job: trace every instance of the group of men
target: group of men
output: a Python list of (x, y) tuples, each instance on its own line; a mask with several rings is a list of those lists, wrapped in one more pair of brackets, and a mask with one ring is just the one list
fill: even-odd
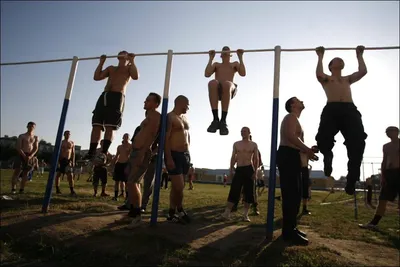
[[(306, 186), (302, 186), (302, 181), (306, 181), (309, 174), (308, 161), (318, 160), (316, 153), (321, 152), (324, 157), (324, 172), (327, 177), (331, 176), (333, 155), (334, 137), (340, 131), (344, 136), (348, 157), (348, 168), (346, 193), (352, 195), (355, 191), (355, 185), (360, 177), (360, 169), (367, 135), (364, 130), (360, 113), (353, 102), (350, 85), (356, 82), (366, 75), (367, 69), (363, 59), (364, 46), (357, 46), (356, 52), (360, 70), (348, 76), (341, 76), (345, 61), (335, 57), (329, 64), (330, 76), (324, 73), (322, 63), (324, 52), (324, 47), (317, 47), (318, 61), (316, 75), (327, 96), (327, 103), (322, 112), (316, 140), (317, 146), (308, 146), (304, 144), (304, 132), (299, 121), (300, 115), (305, 107), (302, 101), (295, 97), (290, 98), (284, 106), (288, 113), (282, 121), (280, 132), (280, 144), (277, 153), (277, 165), (279, 170), (282, 199), (283, 222), (282, 235), (285, 240), (300, 244), (308, 244), (305, 233), (297, 228), (297, 216), (302, 200), (307, 198)], [(153, 178), (155, 159), (157, 154), (161, 120), (161, 116), (157, 109), (161, 102), (161, 96), (155, 93), (150, 93), (144, 102), (145, 118), (135, 132), (130, 145), (128, 133), (124, 135), (122, 144), (118, 147), (115, 159), (115, 199), (118, 194), (118, 182), (127, 180), (127, 202), (123, 209), (129, 209), (128, 217), (131, 227), (140, 226), (145, 205), (139, 185), (146, 172)], [(98, 144), (101, 138), (101, 132), (105, 131), (99, 151), (107, 157), (114, 133), (122, 124), (122, 116), (125, 104), (125, 94), (128, 83), (140, 77), (134, 61), (135, 55), (122, 50), (118, 55), (118, 66), (110, 66), (102, 70), (107, 56), (102, 56), (94, 74), (94, 80), (98, 81), (108, 78), (104, 91), (100, 96), (93, 111), (90, 147), (87, 159), (95, 161)], [(171, 181), (170, 201), (168, 220), (185, 223), (189, 223), (190, 219), (183, 207), (184, 176), (188, 174), (191, 160), (189, 151), (190, 145), (189, 123), (185, 116), (189, 108), (189, 99), (181, 94), (175, 99), (173, 110), (168, 113), (164, 155), (166, 170)], [(208, 83), (209, 98), (213, 116), (213, 120), (207, 131), (214, 134), (218, 129), (222, 136), (229, 133), (226, 121), (230, 101), (237, 93), (237, 86), (233, 81), (236, 71), (242, 76), (247, 75), (243, 60), (243, 49), (236, 50), (240, 62), (230, 62), (231, 52), (225, 45), (221, 54), (222, 63), (212, 63), (216, 51), (209, 51), (209, 61), (205, 70), (205, 76), (209, 77), (215, 73), (215, 79)], [(234, 143), (230, 167), (231, 186), (223, 218), (229, 219), (232, 209), (239, 200), (242, 192), (244, 197), (244, 221), (250, 221), (248, 214), (250, 205), (256, 202), (254, 184), (260, 164), (260, 156), (257, 144), (251, 140), (249, 126), (241, 129), (242, 140)], [(398, 188), (398, 180), (392, 178), (399, 173), (398, 156), (398, 132), (390, 128), (387, 133), (395, 144), (384, 146), (384, 163), (382, 167), (386, 186), (382, 189), (382, 204), (378, 206), (377, 215), (369, 225), (376, 225), (383, 213), (383, 199), (391, 200), (394, 192), (387, 186), (394, 185)], [(26, 134), (21, 135), (19, 139), (19, 148), (20, 160), (15, 164), (24, 170), (38, 149), (38, 137), (33, 135), (34, 124), (30, 123)], [(68, 140), (66, 131), (61, 150), (59, 172), (63, 173), (67, 166), (74, 167), (74, 144)], [(219, 100), (222, 106), (222, 114), (219, 120), (218, 107)], [(73, 183), (70, 182), (71, 194), (74, 194)], [(104, 177), (95, 171), (94, 177)], [(397, 156), (397, 166), (392, 158)], [(58, 179), (55, 184), (59, 193)], [(98, 164), (100, 168), (104, 166), (104, 162)], [(15, 182), (13, 178), (13, 189), (15, 192)], [(22, 181), (20, 191), (25, 187)], [(145, 189), (144, 195), (148, 195)]]

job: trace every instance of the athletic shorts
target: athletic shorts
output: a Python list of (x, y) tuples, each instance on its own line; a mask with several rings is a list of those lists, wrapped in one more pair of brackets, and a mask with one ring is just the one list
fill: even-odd
[(66, 158), (63, 158), (59, 160), (59, 165), (57, 169), (57, 172), (62, 174), (71, 173), (71, 168), (68, 167), (70, 162), (70, 160)]
[(302, 188), (302, 197), (303, 199), (307, 199), (311, 196), (309, 194), (310, 178), (309, 171), (308, 167), (302, 167), (301, 170)]
[(235, 203), (239, 202), (242, 190), (243, 188), (244, 202), (251, 204), (255, 202), (254, 195), (254, 190), (255, 190), (253, 177), (254, 171), (252, 164), (247, 166), (241, 166), (236, 168), (234, 176), (233, 176), (228, 197), (228, 202)]
[(111, 127), (115, 130), (119, 129), (122, 124), (122, 116), (124, 108), (125, 101), (125, 97), (122, 93), (118, 92), (103, 92), (98, 99), (95, 108), (93, 112), (92, 121), (92, 126), (99, 126), (104, 127)]
[[(221, 102), (222, 98), (222, 83), (218, 81), (218, 91), (219, 99)], [(237, 86), (238, 88), (237, 84), (233, 83), (235, 87), (232, 92), (231, 98), (232, 100), (235, 96), (237, 92)]]
[(93, 170), (93, 184), (94, 186), (98, 186), (99, 185), (99, 181), (101, 181), (102, 185), (106, 185), (107, 183), (107, 168), (103, 166), (95, 166)]
[(127, 178), (125, 174), (125, 170), (128, 164), (127, 162), (121, 163), (122, 162), (117, 162), (115, 165), (114, 169), (113, 180), (119, 182), (117, 181), (126, 182), (127, 180)]
[[(30, 163), (29, 163), (20, 155), (18, 155), (15, 160), (13, 166), (14, 169), (21, 169), (23, 171), (30, 171), (33, 167), (33, 163), (32, 158)], [(29, 156), (29, 153), (26, 153), (27, 156)]]
[(191, 159), (190, 154), (188, 151), (184, 152), (171, 151), (171, 153), (172, 159), (175, 165), (175, 169), (171, 170), (167, 168), (168, 174), (171, 175), (187, 175), (190, 167)]
[[(128, 182), (135, 183), (140, 183), (140, 182), (143, 178), (148, 168), (151, 157), (151, 152), (150, 150), (146, 151), (142, 162), (137, 162), (137, 157), (139, 153), (140, 150), (134, 148), (131, 152), (127, 166), (125, 169), (125, 174), (126, 172)], [(136, 170), (134, 173), (131, 173), (131, 169), (135, 166)]]
[(396, 195), (400, 197), (400, 168), (396, 168), (398, 169), (387, 169), (383, 171), (383, 174), (385, 178), (386, 182), (384, 186), (382, 186), (380, 193), (379, 200), (393, 201), (396, 199)]

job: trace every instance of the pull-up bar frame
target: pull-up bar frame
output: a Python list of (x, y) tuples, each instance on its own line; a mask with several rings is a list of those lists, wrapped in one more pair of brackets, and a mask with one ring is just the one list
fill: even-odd
[[(57, 164), (60, 151), (62, 135), (66, 119), (68, 109), (68, 105), (71, 98), (78, 62), (78, 61), (93, 60), (101, 59), (98, 57), (94, 57), (80, 58), (76, 57), (70, 58), (20, 62), (0, 63), (1, 66), (62, 62), (72, 61), (71, 69), (68, 82), (57, 133), (52, 160), (52, 166), (50, 171), (42, 208), (43, 214), (48, 212)], [(164, 86), (162, 110), (162, 116), (161, 135), (158, 153), (152, 209), (151, 224), (153, 225), (157, 224), (159, 197), (161, 177), (161, 173), (165, 139), (166, 123), (170, 83), (170, 79), (172, 70), (172, 63), (173, 55), (202, 55), (209, 54), (209, 51), (195, 52), (174, 52), (169, 49), (167, 53), (149, 53), (135, 54), (135, 56), (163, 56), (167, 55), (166, 73)], [(277, 137), (278, 129), (279, 90), (280, 76), (280, 66), (281, 52), (308, 52), (315, 51), (315, 48), (299, 49), (282, 49), (279, 45), (272, 49), (263, 49), (243, 50), (244, 53), (263, 52), (275, 52), (274, 63), (273, 103), (272, 118), (271, 151), (270, 154), (270, 166), (276, 166)], [(267, 238), (271, 238), (273, 234), (274, 212), (274, 203), (276, 179), (276, 167), (270, 167), (267, 218), (267, 228), (266, 234)], [(365, 50), (399, 50), (400, 46), (387, 46), (385, 47), (366, 47)], [(325, 48), (326, 52), (336, 50), (340, 51), (357, 49), (353, 47), (339, 47), (335, 48)], [(115, 59), (118, 55), (106, 57)], [(215, 53), (221, 53), (227, 51), (215, 51)], [(235, 53), (232, 49), (230, 53)]]

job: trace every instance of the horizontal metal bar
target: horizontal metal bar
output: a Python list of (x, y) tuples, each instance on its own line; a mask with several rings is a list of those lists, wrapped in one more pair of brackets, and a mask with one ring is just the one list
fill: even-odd
[[(31, 64), (49, 63), (60, 62), (72, 61), (74, 58), (65, 58), (63, 59), (58, 59), (35, 61), (16, 62), (0, 63), (0, 66), (20, 65)], [(366, 47), (365, 50), (391, 50), (400, 49), (400, 46), (389, 46), (385, 47)], [(200, 52), (176, 52), (172, 55), (195, 55), (208, 54), (210, 51), (202, 51)], [(315, 51), (315, 48), (308, 48), (306, 49), (281, 49), (281, 51), (286, 52), (302, 52)], [(244, 53), (261, 52), (273, 52), (275, 49), (252, 49), (248, 50), (244, 50)], [(164, 56), (169, 53), (165, 52), (163, 53), (143, 53), (135, 54), (135, 56), (159, 56), (163, 55)], [(355, 50), (355, 47), (340, 47), (338, 48), (325, 48), (325, 50)], [(100, 59), (100, 56), (96, 57), (79, 58), (79, 61), (92, 60), (96, 60)], [(117, 54), (112, 56), (107, 56), (107, 58), (117, 58)], [(221, 53), (226, 51), (216, 51), (216, 53)], [(237, 51), (231, 50), (231, 54)]]

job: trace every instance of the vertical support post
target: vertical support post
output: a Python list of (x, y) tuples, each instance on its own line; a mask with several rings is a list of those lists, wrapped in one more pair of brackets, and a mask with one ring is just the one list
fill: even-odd
[(173, 54), (173, 50), (168, 50), (165, 80), (163, 98), (162, 106), (161, 123), (160, 139), (159, 143), (157, 160), (156, 165), (156, 169), (155, 182), (153, 196), (152, 207), (152, 211), (150, 223), (153, 226), (157, 224), (158, 213), (159, 197), (160, 191), (162, 170), (163, 156), (164, 151), (167, 121), (168, 103), (169, 98), (170, 80), (171, 75)]
[(268, 200), (267, 221), (266, 238), (272, 239), (273, 235), (274, 219), (275, 189), (276, 183), (276, 164), (277, 142), (278, 125), (279, 103), (279, 94), (280, 72), (281, 46), (275, 46), (274, 71), (273, 97), (272, 125), (271, 143), (270, 162), (270, 169), (268, 189)]
[(61, 144), (65, 123), (69, 104), (71, 97), (75, 79), (75, 77), (78, 65), (78, 57), (74, 56), (72, 61), (70, 73), (67, 85), (66, 92), (63, 105), (57, 133), (54, 149), (52, 157), (51, 167), (48, 178), (42, 209), (42, 213), (47, 213), (49, 209), (49, 205), (51, 197), (52, 191), (56, 170), (58, 163)]

